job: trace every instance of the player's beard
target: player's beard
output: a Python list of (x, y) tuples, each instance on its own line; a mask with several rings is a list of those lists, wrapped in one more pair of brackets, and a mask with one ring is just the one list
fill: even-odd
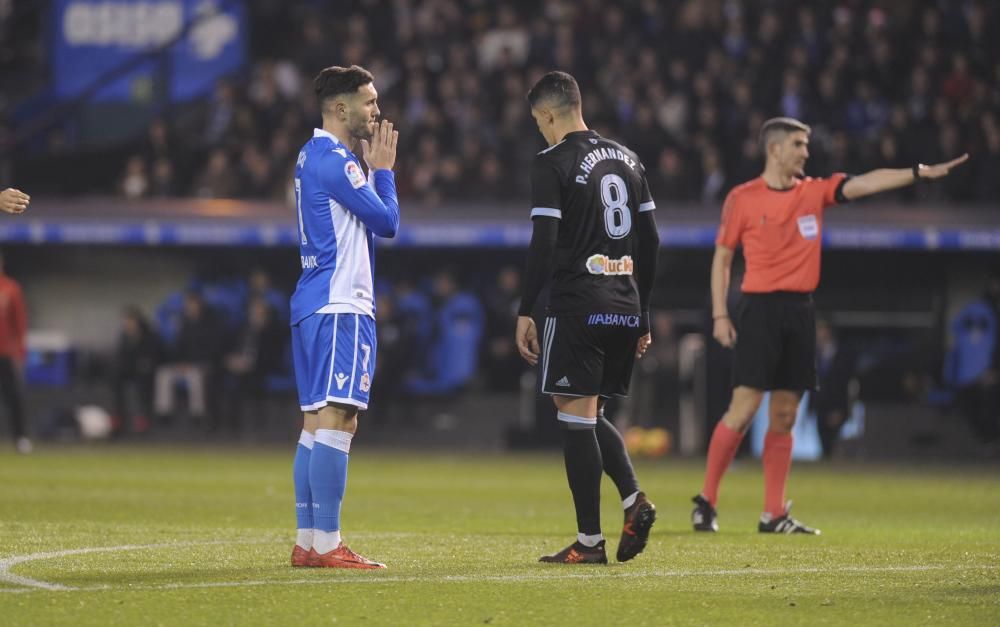
[(366, 116), (362, 117), (360, 115), (357, 119), (352, 118), (351, 123), (349, 127), (349, 131), (354, 139), (360, 140), (362, 139), (370, 141), (373, 136), (373, 131), (374, 125), (371, 121), (370, 117)]

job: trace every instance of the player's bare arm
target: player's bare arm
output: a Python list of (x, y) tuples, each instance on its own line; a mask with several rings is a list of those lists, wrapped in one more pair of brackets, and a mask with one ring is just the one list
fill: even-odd
[(26, 210), (30, 202), (30, 196), (14, 188), (7, 188), (0, 192), (0, 209), (6, 213), (17, 214), (21, 213)]
[(732, 262), (733, 261), (734, 251), (723, 245), (717, 245), (713, 259), (711, 273), (712, 314), (713, 320), (713, 336), (724, 347), (731, 348), (735, 345), (737, 334), (728, 313), (727, 296), (729, 288)]
[(845, 198), (852, 200), (878, 193), (907, 186), (922, 180), (934, 180), (947, 176), (951, 170), (968, 160), (968, 153), (947, 162), (931, 165), (918, 164), (912, 168), (888, 169), (878, 169), (849, 179), (844, 185), (842, 192)]

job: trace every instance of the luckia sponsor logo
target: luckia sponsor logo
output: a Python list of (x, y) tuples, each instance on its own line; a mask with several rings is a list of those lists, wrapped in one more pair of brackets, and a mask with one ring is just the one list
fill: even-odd
[(586, 266), (589, 273), (597, 275), (615, 276), (616, 275), (633, 275), (634, 263), (630, 256), (624, 256), (618, 259), (610, 258), (608, 256), (600, 254), (596, 254), (591, 256), (587, 259)]

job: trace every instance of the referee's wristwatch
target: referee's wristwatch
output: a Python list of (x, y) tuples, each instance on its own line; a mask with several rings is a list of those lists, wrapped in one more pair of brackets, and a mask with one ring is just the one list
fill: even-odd
[(920, 170), (925, 167), (927, 167), (922, 164), (918, 163), (912, 166), (912, 171), (914, 182), (918, 182), (922, 181), (925, 177), (920, 176)]

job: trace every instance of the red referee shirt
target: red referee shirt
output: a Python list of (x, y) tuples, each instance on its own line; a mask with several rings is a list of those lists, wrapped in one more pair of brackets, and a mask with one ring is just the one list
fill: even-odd
[(26, 356), (27, 313), (20, 285), (10, 277), (0, 274), (0, 358), (8, 358), (22, 363)]
[(721, 222), (716, 243), (733, 250), (742, 243), (746, 264), (746, 271), (741, 288), (744, 293), (761, 293), (783, 291), (808, 293), (814, 291), (819, 283), (823, 209), (836, 203), (836, 190), (847, 175), (836, 174), (826, 179), (806, 177), (787, 190), (770, 189), (761, 176), (731, 190), (724, 203)]

